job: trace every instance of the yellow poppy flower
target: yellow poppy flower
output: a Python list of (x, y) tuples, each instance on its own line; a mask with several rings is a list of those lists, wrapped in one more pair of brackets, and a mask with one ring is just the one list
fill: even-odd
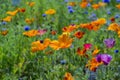
[(45, 11), (45, 14), (52, 15), (56, 13), (57, 12), (53, 9), (48, 9), (49, 10)]
[(100, 48), (99, 50), (96, 46), (94, 50), (92, 53), (93, 56), (97, 56), (95, 55), (98, 54), (100, 50)]
[(120, 9), (120, 4), (119, 4), (115, 6), (118, 7), (116, 8)]
[(29, 37), (37, 36), (36, 35), (38, 34), (38, 30), (29, 30), (31, 31), (27, 31), (22, 34)]
[(27, 18), (25, 20), (26, 23), (31, 24), (34, 20), (34, 18), (31, 19)]
[(12, 16), (15, 16), (18, 12), (18, 10), (14, 10), (16, 11), (9, 11), (5, 13), (8, 14)]
[(39, 41), (36, 41), (32, 43), (32, 46), (31, 51), (34, 52), (46, 49), (49, 45), (51, 40), (47, 38), (46, 38), (43, 43)]
[(55, 40), (51, 41), (51, 42), (49, 46), (54, 49), (57, 50), (61, 48), (67, 48), (71, 46), (73, 39), (69, 37), (69, 34), (67, 33), (63, 33), (63, 34), (59, 36), (58, 40)]
[(12, 20), (12, 16), (7, 16), (7, 17), (3, 19), (3, 21), (8, 22), (10, 22)]
[(31, 7), (33, 7), (35, 4), (35, 2), (27, 2), (26, 4), (30, 6)]

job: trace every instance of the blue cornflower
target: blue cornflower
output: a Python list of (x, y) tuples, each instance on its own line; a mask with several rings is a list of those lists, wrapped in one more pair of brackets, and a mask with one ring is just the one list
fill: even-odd
[(96, 15), (97, 14), (93, 13), (92, 12), (91, 17), (96, 17)]
[(90, 7), (92, 5), (89, 3), (88, 2), (87, 7)]
[(75, 11), (72, 9), (67, 10), (70, 12), (68, 13), (73, 13)]
[(84, 14), (88, 14), (88, 11), (85, 11)]
[(16, 6), (19, 5), (21, 0), (12, 0), (12, 5)]
[(48, 16), (46, 14), (42, 14), (43, 18), (44, 17)]
[(114, 50), (115, 53), (118, 53), (120, 51), (118, 50)]
[(71, 9), (72, 9), (72, 6), (69, 6), (66, 8)]
[(64, 2), (68, 2), (68, 0), (64, 0)]
[(66, 60), (62, 60), (59, 62), (63, 65), (66, 64)]
[(109, 3), (111, 1), (109, 0), (101, 0), (105, 3)]
[(107, 14), (110, 15), (111, 13), (112, 12), (108, 11)]
[(30, 30), (30, 26), (24, 26), (24, 30), (26, 31)]
[(116, 13), (115, 18), (119, 18), (120, 16), (117, 14)]
[(116, 0), (116, 2), (120, 2), (120, 0)]
[(3, 20), (2, 24), (5, 25), (8, 23), (4, 21)]

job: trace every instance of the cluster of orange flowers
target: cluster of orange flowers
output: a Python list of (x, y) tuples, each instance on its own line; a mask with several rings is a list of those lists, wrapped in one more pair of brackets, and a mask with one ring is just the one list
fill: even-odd
[(96, 71), (96, 70), (98, 67), (99, 66), (103, 64), (103, 62), (99, 62), (95, 59), (97, 58), (91, 58), (93, 59), (89, 60), (87, 65), (85, 66), (87, 67), (92, 71)]
[(101, 19), (97, 19), (97, 20), (90, 23), (80, 24), (80, 28), (85, 28), (89, 30), (93, 30), (96, 31), (100, 29), (101, 25), (105, 24), (106, 22), (107, 21), (103, 18), (99, 18)]
[[(80, 7), (82, 8), (86, 8), (91, 1), (92, 3), (92, 0), (82, 0), (79, 4)], [(101, 7), (105, 6), (106, 4), (102, 2), (98, 2), (97, 4), (93, 4), (92, 6), (93, 10), (94, 8), (95, 10), (100, 8)], [(76, 6), (77, 5), (76, 2), (69, 2), (68, 5), (72, 6)]]
[[(13, 11), (10, 11), (6, 12), (6, 14), (10, 15), (6, 17), (2, 19), (2, 20), (6, 22), (10, 22), (12, 20), (13, 16), (14, 16), (19, 12), (23, 13), (27, 10), (24, 8), (17, 8), (17, 9)], [(25, 18), (27, 19), (25, 20), (27, 24), (28, 23), (29, 24), (33, 22), (34, 21), (33, 17), (32, 19)], [(35, 2), (27, 2), (28, 5), (32, 7), (33, 5), (34, 7)]]
[(109, 25), (108, 30), (109, 30), (117, 32), (119, 38), (120, 36), (120, 25), (116, 23), (113, 23)]
[(36, 41), (32, 43), (32, 52), (37, 52), (35, 51), (43, 50), (49, 46), (50, 47), (54, 49), (54, 50), (58, 50), (62, 48), (67, 48), (71, 46), (73, 39), (71, 38), (70, 37), (68, 33), (63, 33), (63, 34), (59, 36), (58, 40), (52, 40), (48, 39), (48, 38), (43, 41), (44, 42), (38, 41)]
[(99, 66), (103, 64), (102, 62), (98, 62), (95, 57), (98, 53), (99, 53), (100, 49), (99, 50), (96, 46), (92, 53), (92, 59), (90, 59), (86, 65), (86, 67), (90, 69), (92, 71), (96, 71), (96, 70), (98, 67)]

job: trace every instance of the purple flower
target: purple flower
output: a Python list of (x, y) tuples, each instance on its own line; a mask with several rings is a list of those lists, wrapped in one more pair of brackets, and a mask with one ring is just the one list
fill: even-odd
[(104, 64), (104, 65), (108, 65), (112, 59), (112, 56), (108, 54), (98, 54), (96, 57), (97, 61), (100, 62), (102, 61)]
[(108, 38), (110, 39), (106, 39), (104, 40), (104, 44), (105, 44), (107, 48), (112, 48), (115, 44), (115, 40), (112, 38)]

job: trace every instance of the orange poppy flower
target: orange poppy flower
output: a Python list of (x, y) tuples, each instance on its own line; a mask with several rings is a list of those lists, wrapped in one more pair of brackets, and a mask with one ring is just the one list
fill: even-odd
[(74, 36), (78, 38), (78, 39), (82, 38), (85, 33), (83, 32), (78, 31), (74, 33)]
[(111, 18), (110, 19), (110, 20), (112, 23), (115, 22), (115, 18), (113, 17)]
[(106, 23), (107, 22), (105, 18), (101, 18), (95, 21), (98, 25), (102, 25)]
[(38, 30), (30, 30), (25, 32), (24, 31), (23, 35), (30, 37), (36, 36), (38, 34)]
[(113, 23), (109, 25), (108, 30), (110, 30), (118, 32), (120, 29), (120, 28), (119, 24), (115, 23)]
[(100, 48), (99, 50), (96, 46), (93, 52), (92, 51), (92, 56), (96, 56), (96, 54), (98, 54), (100, 50)]
[(18, 11), (23, 13), (27, 10), (25, 8), (18, 8)]
[(63, 80), (74, 80), (73, 76), (70, 74), (72, 73), (66, 72)]
[(100, 8), (100, 5), (98, 4), (93, 4), (92, 7), (93, 8), (96, 10), (96, 9)]
[(31, 19), (27, 18), (25, 20), (26, 23), (31, 24), (34, 20), (34, 18)]
[(18, 12), (18, 10), (14, 10), (16, 11), (9, 11), (5, 13), (8, 14), (12, 16), (15, 16)]
[(68, 5), (72, 6), (76, 6), (76, 3), (74, 2), (69, 2)]
[(120, 30), (117, 32), (118, 36), (119, 38), (120, 36)]
[(2, 30), (0, 34), (4, 36), (7, 35), (8, 31), (9, 30), (4, 30), (3, 32)]
[(45, 14), (52, 15), (56, 13), (57, 12), (53, 9), (48, 9), (49, 10), (45, 11)]
[(82, 2), (92, 2), (94, 0), (82, 0)]
[(84, 48), (81, 50), (79, 47), (77, 50), (77, 54), (81, 56), (84, 56), (88, 58), (88, 55), (86, 53), (87, 50)]
[(120, 9), (120, 4), (119, 4), (115, 6), (118, 7), (116, 8)]
[(7, 16), (7, 17), (3, 19), (3, 21), (8, 22), (10, 22), (12, 20), (12, 16)]
[(34, 52), (38, 51), (43, 50), (49, 46), (50, 40), (51, 39), (46, 38), (43, 43), (39, 41), (36, 41), (32, 43), (32, 46), (31, 51)]
[(66, 33), (62, 33), (64, 34), (60, 35), (58, 40), (55, 40), (51, 41), (51, 42), (49, 46), (54, 49), (57, 50), (59, 50), (61, 48), (67, 48), (71, 46), (73, 39), (68, 36), (70, 35)]
[(54, 30), (52, 30), (51, 33), (52, 35), (56, 35), (56, 31)]
[(103, 2), (100, 2), (97, 4), (101, 7), (103, 7), (107, 4)]
[(92, 58), (92, 59), (88, 61), (88, 64), (86, 64), (86, 68), (87, 66), (90, 70), (95, 72), (99, 65), (100, 66), (102, 63), (103, 65), (103, 62), (99, 62), (101, 63), (97, 62), (96, 58)]
[(73, 31), (73, 30), (77, 29), (77, 26), (75, 25), (70, 25), (70, 26), (62, 28), (63, 33), (64, 32), (68, 32), (68, 33)]
[(31, 7), (33, 7), (35, 4), (35, 2), (27, 2), (27, 4)]
[(80, 5), (81, 8), (86, 8), (88, 4), (88, 2), (81, 2)]

